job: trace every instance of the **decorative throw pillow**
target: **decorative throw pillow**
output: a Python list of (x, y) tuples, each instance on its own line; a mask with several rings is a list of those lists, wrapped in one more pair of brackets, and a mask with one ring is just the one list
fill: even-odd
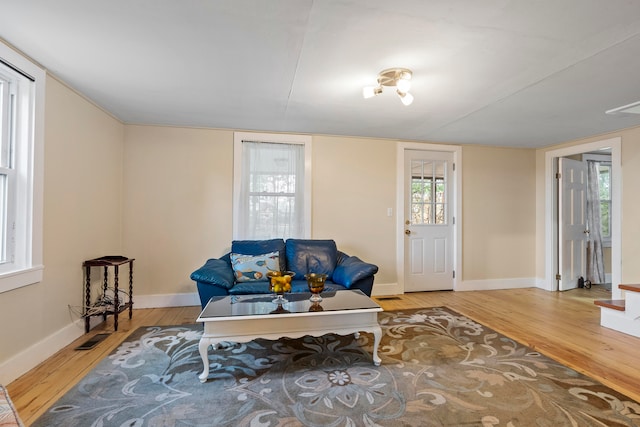
[(269, 270), (276, 271), (280, 271), (279, 260), (279, 251), (269, 253), (260, 255), (248, 255), (231, 253), (230, 258), (235, 277), (237, 282), (264, 281), (268, 281), (267, 273)]

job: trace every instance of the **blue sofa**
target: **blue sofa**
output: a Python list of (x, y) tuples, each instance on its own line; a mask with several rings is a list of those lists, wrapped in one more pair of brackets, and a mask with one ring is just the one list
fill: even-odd
[[(270, 240), (254, 240), (232, 241), (231, 251), (218, 259), (209, 259), (203, 266), (192, 273), (190, 278), (196, 282), (201, 304), (203, 309), (211, 297), (215, 296), (269, 293), (268, 279), (261, 269), (273, 269), (278, 267), (282, 271), (293, 271), (292, 292), (308, 292), (308, 287), (304, 275), (308, 273), (328, 274), (324, 291), (332, 291), (344, 289), (359, 289), (367, 295), (371, 295), (375, 273), (379, 270), (377, 266), (363, 261), (357, 257), (348, 255), (338, 250), (334, 240), (303, 239), (272, 239)], [(257, 268), (250, 268), (247, 272), (247, 264)], [(244, 271), (238, 265), (243, 265)]]

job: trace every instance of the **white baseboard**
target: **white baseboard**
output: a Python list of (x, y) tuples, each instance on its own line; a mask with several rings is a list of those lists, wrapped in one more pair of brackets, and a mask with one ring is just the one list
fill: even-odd
[(487, 290), (510, 289), (538, 287), (539, 280), (535, 278), (510, 278), (508, 279), (497, 279), (475, 280), (465, 280), (458, 283), (454, 290), (457, 291), (474, 291)]
[(0, 383), (5, 385), (13, 381), (33, 368), (84, 334), (84, 319), (79, 319), (50, 335), (0, 364)]
[(200, 306), (200, 300), (197, 291), (193, 293), (169, 294), (146, 295), (134, 296), (134, 302), (133, 309), (155, 308), (168, 307), (193, 306)]
[(386, 283), (380, 284), (374, 283), (372, 291), (372, 296), (387, 296), (394, 295), (403, 294), (404, 292), (401, 286), (397, 283)]
[[(8, 384), (27, 372), (84, 334), (84, 319), (78, 319), (19, 353), (0, 364), (0, 384)], [(134, 309), (200, 305), (198, 293), (186, 293), (184, 294), (148, 295), (134, 296)], [(101, 317), (91, 317), (90, 329), (103, 322)]]
[[(453, 290), (458, 291), (496, 290), (501, 289), (511, 289), (535, 287), (541, 288), (548, 290), (541, 279), (533, 278), (511, 278), (509, 279), (466, 280), (458, 282)], [(372, 296), (384, 296), (404, 294), (404, 289), (399, 283), (388, 283), (386, 284), (374, 284)]]

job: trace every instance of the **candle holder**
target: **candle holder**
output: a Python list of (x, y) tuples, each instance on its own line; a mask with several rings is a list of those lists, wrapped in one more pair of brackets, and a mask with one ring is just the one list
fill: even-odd
[(304, 276), (307, 281), (309, 290), (313, 296), (309, 297), (311, 302), (319, 302), (323, 300), (320, 294), (324, 289), (327, 274), (323, 274), (309, 273)]

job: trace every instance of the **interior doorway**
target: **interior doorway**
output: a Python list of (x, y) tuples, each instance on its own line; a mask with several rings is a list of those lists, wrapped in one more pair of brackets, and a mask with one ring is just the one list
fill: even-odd
[(621, 138), (614, 138), (548, 151), (545, 155), (545, 241), (545, 289), (556, 291), (560, 289), (559, 273), (561, 270), (559, 249), (559, 228), (558, 205), (559, 201), (557, 188), (555, 180), (559, 158), (577, 156), (587, 153), (607, 151), (611, 153), (611, 199), (610, 220), (611, 248), (610, 252), (611, 266), (612, 298), (619, 298), (619, 291), (616, 285), (620, 283), (621, 270), (621, 178)]

